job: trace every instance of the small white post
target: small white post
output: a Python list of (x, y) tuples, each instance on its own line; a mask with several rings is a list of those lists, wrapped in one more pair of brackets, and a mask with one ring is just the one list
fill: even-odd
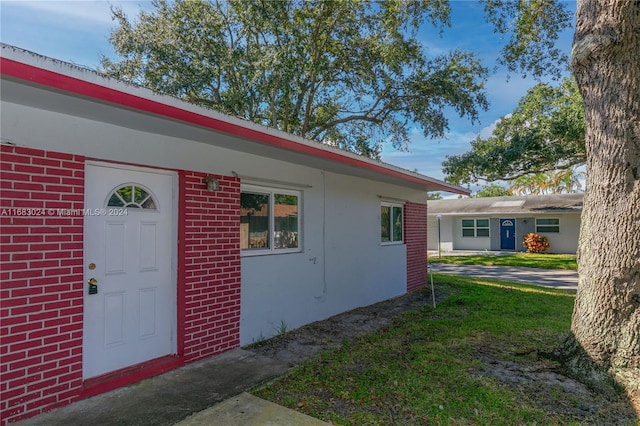
[(433, 305), (434, 311), (436, 308), (435, 292), (434, 288), (433, 277), (433, 272), (431, 272), (431, 283), (432, 295)]
[(438, 257), (440, 260), (441, 256), (441, 220), (442, 216), (439, 214), (435, 216), (437, 217), (438, 230)]

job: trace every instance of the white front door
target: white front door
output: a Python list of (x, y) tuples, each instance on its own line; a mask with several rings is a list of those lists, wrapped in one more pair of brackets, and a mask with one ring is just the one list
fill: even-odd
[(174, 173), (104, 164), (87, 164), (85, 176), (85, 231), (84, 235), (85, 259), (83, 350), (83, 377), (90, 378), (166, 355), (175, 353), (176, 307), (175, 272), (172, 261), (176, 240), (174, 234), (174, 204), (173, 199)]

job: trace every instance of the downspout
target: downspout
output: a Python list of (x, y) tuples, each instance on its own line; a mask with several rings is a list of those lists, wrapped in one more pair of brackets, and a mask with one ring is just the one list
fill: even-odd
[[(326, 267), (326, 225), (326, 179), (325, 172), (321, 171), (322, 176), (323, 194), (322, 229), (322, 295), (313, 297), (317, 299), (321, 302), (325, 302), (327, 294)], [(314, 260), (315, 263), (315, 257)]]

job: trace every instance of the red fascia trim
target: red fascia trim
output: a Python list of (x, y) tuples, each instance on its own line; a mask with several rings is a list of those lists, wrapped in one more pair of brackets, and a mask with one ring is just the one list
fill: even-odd
[(354, 158), (302, 144), (296, 143), (280, 137), (240, 126), (158, 102), (61, 74), (5, 58), (0, 58), (0, 69), (2, 74), (60, 90), (157, 115), (200, 126), (288, 150), (326, 159), (351, 166), (398, 178), (407, 181), (424, 185), (434, 186), (446, 191), (451, 191), (447, 187), (393, 170), (389, 169)]

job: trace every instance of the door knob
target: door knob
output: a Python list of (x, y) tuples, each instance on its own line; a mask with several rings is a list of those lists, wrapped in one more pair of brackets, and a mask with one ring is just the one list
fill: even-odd
[(95, 285), (93, 286), (97, 285), (98, 282), (97, 281), (95, 278), (91, 278), (86, 282), (90, 285)]

